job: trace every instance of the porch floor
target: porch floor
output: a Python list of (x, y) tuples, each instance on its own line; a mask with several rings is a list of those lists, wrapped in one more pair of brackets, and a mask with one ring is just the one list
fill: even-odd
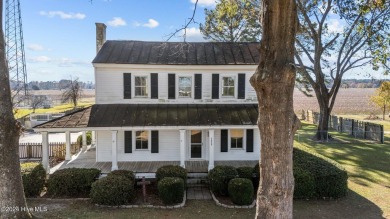
[[(65, 161), (55, 167), (51, 168), (50, 174), (59, 169), (72, 168), (95, 168), (100, 169), (103, 174), (111, 172), (111, 162), (96, 162), (96, 153), (95, 148), (88, 148), (87, 151), (80, 152), (76, 155), (74, 155), (70, 161)], [(171, 165), (180, 165), (180, 161), (130, 161), (128, 162), (118, 162), (118, 169), (125, 170), (130, 170), (136, 173), (155, 173), (160, 166)], [(185, 161), (185, 167), (189, 173), (208, 173), (208, 161), (204, 160), (198, 161)], [(215, 161), (214, 166), (221, 165), (227, 165), (236, 167), (247, 166), (254, 166), (259, 161), (253, 160), (246, 161)]]

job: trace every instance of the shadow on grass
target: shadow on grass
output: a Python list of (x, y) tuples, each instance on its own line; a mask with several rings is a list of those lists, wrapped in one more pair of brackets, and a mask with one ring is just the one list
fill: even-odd
[(369, 200), (349, 189), (347, 197), (334, 200), (294, 200), (294, 218), (304, 219), (321, 218), (332, 218), (355, 219), (368, 219), (372, 218), (379, 219), (386, 218), (382, 216), (383, 212), (379, 207)]

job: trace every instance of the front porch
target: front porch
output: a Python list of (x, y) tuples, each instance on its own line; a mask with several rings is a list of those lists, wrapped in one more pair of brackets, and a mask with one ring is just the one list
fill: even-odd
[[(57, 166), (51, 169), (50, 174), (59, 169), (72, 168), (96, 168), (101, 170), (103, 175), (111, 172), (112, 166), (112, 162), (96, 162), (96, 153), (95, 148), (89, 148), (88, 150), (80, 152), (76, 155), (69, 161), (65, 161)], [(147, 162), (143, 161), (135, 161), (133, 162), (118, 162), (118, 169), (125, 170), (130, 170), (137, 174), (154, 174), (157, 170), (159, 168), (166, 165), (180, 165), (180, 161), (151, 161)], [(203, 160), (201, 161), (185, 161), (185, 167), (189, 173), (208, 173), (208, 161)], [(248, 161), (215, 161), (215, 165), (227, 165), (236, 167), (247, 166), (255, 166), (258, 161), (254, 160), (250, 160)]]

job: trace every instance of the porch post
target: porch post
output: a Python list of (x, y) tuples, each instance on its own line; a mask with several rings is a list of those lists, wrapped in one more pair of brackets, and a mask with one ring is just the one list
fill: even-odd
[(95, 146), (96, 142), (96, 135), (95, 131), (92, 131), (92, 137), (91, 135), (92, 139), (92, 143), (91, 141), (92, 146)]
[(185, 168), (185, 141), (186, 143), (185, 139), (185, 136), (186, 130), (179, 130), (180, 132), (180, 166), (184, 168)]
[(86, 136), (86, 131), (82, 131), (82, 150), (86, 150), (87, 146), (86, 148), (87, 145)]
[(215, 145), (214, 134), (215, 130), (209, 130), (209, 163), (208, 170), (210, 170), (214, 168), (214, 149)]
[(71, 160), (71, 142), (70, 131), (66, 131), (65, 133), (66, 137), (66, 149), (65, 160)]
[(116, 170), (118, 169), (117, 154), (117, 132), (119, 131), (112, 131), (112, 166), (111, 171)]
[(50, 171), (49, 162), (49, 145), (48, 136), (48, 132), (42, 132), (42, 164), (45, 170), (48, 175)]

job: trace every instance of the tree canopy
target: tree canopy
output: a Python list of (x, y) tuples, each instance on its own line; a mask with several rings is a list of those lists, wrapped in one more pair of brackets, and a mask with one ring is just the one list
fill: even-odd
[(205, 9), (206, 20), (204, 24), (200, 24), (200, 30), (205, 39), (222, 42), (248, 42), (259, 41), (260, 37), (260, 30), (259, 13), (260, 5), (259, 0), (222, 0), (216, 5), (215, 9)]
[(390, 108), (390, 82), (388, 81), (384, 81), (386, 82), (382, 82), (381, 86), (376, 90), (376, 94), (370, 98), (370, 101), (380, 108), (382, 110), (383, 120), (385, 120), (386, 114), (386, 110)]
[(62, 95), (62, 101), (63, 103), (68, 102), (72, 102), (74, 106), (75, 109), (77, 107), (78, 101), (81, 97), (82, 93), (82, 89), (78, 80), (79, 79), (74, 79), (76, 80), (71, 80), (69, 84), (65, 89)]

